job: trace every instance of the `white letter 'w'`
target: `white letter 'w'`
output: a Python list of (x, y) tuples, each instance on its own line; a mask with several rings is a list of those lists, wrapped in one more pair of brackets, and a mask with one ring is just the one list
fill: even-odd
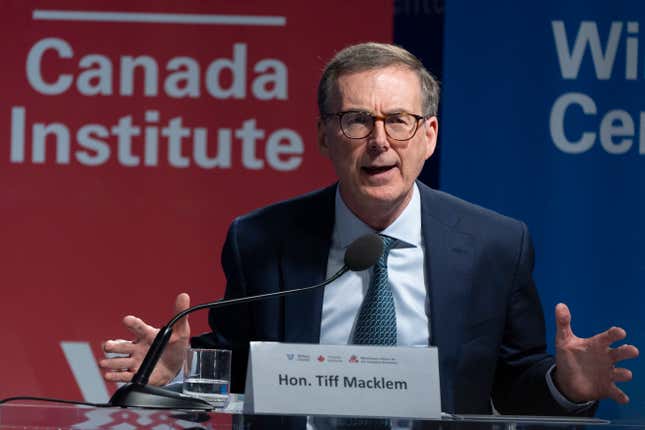
[(585, 50), (588, 44), (591, 51), (592, 58), (597, 79), (602, 80), (606, 80), (611, 78), (612, 71), (622, 28), (622, 22), (612, 22), (606, 47), (604, 53), (601, 46), (596, 22), (590, 21), (583, 21), (580, 25), (574, 43), (573, 52), (571, 52), (568, 42), (566, 34), (565, 26), (563, 21), (552, 21), (552, 27), (560, 68), (561, 74), (564, 79), (576, 79), (578, 75), (580, 67)]
[(107, 388), (100, 372), (95, 358), (88, 342), (69, 342), (61, 341), (61, 347), (85, 401), (99, 403), (107, 402), (109, 398)]

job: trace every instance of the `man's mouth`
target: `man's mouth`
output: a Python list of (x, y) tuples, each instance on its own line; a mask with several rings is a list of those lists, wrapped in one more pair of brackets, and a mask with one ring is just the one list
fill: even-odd
[(392, 169), (395, 168), (395, 165), (389, 165), (387, 166), (364, 166), (363, 165), (362, 170), (369, 175), (376, 175), (382, 173), (383, 173)]

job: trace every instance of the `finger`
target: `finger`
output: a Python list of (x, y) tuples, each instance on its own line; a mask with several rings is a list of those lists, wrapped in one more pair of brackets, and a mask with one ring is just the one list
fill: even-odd
[(628, 403), (629, 401), (629, 397), (621, 390), (614, 384), (612, 384), (609, 391), (608, 396), (618, 403), (623, 404)]
[(631, 380), (632, 378), (632, 373), (630, 370), (623, 368), (614, 368), (612, 374), (613, 372), (612, 377), (613, 381), (618, 382), (626, 382)]
[(127, 357), (120, 357), (118, 358), (111, 358), (103, 359), (99, 361), (99, 366), (106, 370), (125, 370), (133, 368), (137, 363), (133, 358)]
[(611, 360), (615, 363), (624, 360), (638, 357), (639, 351), (634, 345), (625, 344), (613, 349), (609, 352)]
[(186, 293), (181, 293), (176, 297), (175, 306), (175, 313), (178, 313), (183, 311), (189, 308), (190, 306), (190, 298), (188, 294)]
[(104, 378), (106, 381), (115, 382), (129, 382), (131, 381), (134, 374), (134, 372), (126, 371), (122, 371), (124, 372), (107, 372), (104, 374)]
[(103, 343), (103, 351), (106, 353), (131, 354), (136, 348), (134, 344), (130, 341), (123, 340), (117, 339), (119, 340), (109, 340)]
[(602, 333), (595, 336), (600, 343), (608, 346), (617, 341), (624, 339), (626, 336), (625, 330), (619, 327), (611, 327), (611, 328)]
[[(177, 297), (175, 303), (175, 314), (182, 312), (190, 307), (190, 296), (186, 293), (180, 293)], [(190, 337), (190, 329), (187, 316), (185, 316), (176, 324), (175, 329), (175, 333), (181, 337)]]
[(156, 328), (149, 325), (139, 318), (131, 315), (129, 315), (123, 318), (123, 323), (129, 331), (130, 331), (136, 336), (137, 340), (142, 339), (150, 339), (155, 337), (157, 330)]
[(569, 310), (567, 306), (563, 303), (557, 304), (555, 309), (556, 329), (556, 343), (565, 341), (574, 336), (571, 327), (571, 315)]
[(116, 343), (127, 342), (131, 342), (131, 341), (123, 339), (108, 339), (101, 344), (101, 348), (102, 348), (104, 352), (110, 352), (105, 350), (107, 344), (112, 345), (113, 345)]

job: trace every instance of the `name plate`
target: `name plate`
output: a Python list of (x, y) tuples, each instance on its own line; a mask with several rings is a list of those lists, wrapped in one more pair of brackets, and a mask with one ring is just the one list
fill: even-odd
[(270, 342), (251, 342), (246, 382), (244, 411), (251, 413), (322, 415), (433, 419), (441, 417), (438, 353), (436, 347), (396, 347), (345, 345), (294, 344)]

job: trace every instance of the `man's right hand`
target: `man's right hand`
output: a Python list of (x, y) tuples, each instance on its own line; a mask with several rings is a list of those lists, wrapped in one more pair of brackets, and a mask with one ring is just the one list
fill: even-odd
[[(137, 371), (157, 333), (160, 330), (149, 325), (138, 317), (130, 315), (123, 318), (123, 323), (129, 331), (134, 334), (134, 339), (130, 341), (124, 340), (107, 340), (103, 345), (104, 352), (122, 354), (122, 357), (107, 358), (100, 360), (99, 365), (104, 371), (104, 379), (111, 382), (129, 382)], [(156, 366), (149, 380), (149, 384), (159, 386), (164, 385), (173, 380), (181, 368), (184, 360), (186, 350), (189, 346), (190, 334), (190, 329), (187, 317), (183, 317), (173, 328), (173, 332), (164, 352)], [(175, 303), (175, 315), (190, 306), (190, 299), (187, 293), (182, 293), (177, 296)]]

